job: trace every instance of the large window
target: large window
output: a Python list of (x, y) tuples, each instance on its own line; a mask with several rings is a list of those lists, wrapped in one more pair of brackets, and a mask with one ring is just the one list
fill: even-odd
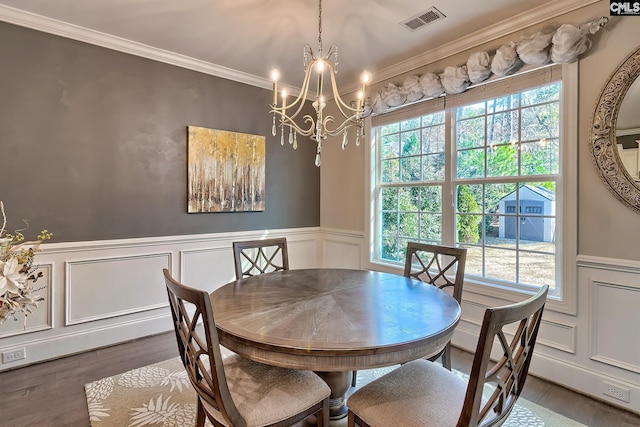
[(381, 120), (374, 124), (375, 146), (373, 185), (374, 203), (373, 262), (403, 263), (407, 240), (460, 246), (467, 248), (466, 276), (484, 282), (519, 287), (536, 287), (546, 284), (550, 285), (550, 294), (559, 294), (558, 270), (561, 263), (557, 248), (561, 237), (557, 231), (562, 219), (561, 193), (562, 177), (560, 140), (561, 118), (561, 80), (552, 80), (544, 83), (536, 82), (528, 87), (480, 101), (476, 99), (466, 103), (461, 97), (453, 107), (439, 108), (432, 105), (424, 111), (404, 112), (398, 120)]

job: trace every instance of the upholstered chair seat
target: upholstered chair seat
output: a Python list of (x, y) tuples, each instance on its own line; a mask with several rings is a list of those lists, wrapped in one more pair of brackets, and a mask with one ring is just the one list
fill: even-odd
[(412, 426), (441, 427), (456, 426), (461, 413), (467, 387), (467, 382), (457, 375), (438, 364), (424, 359), (418, 359), (405, 364), (361, 388), (347, 400), (350, 411), (367, 421), (371, 427), (380, 426)]
[[(274, 425), (290, 418), (292, 414), (305, 412), (315, 405), (329, 396), (330, 390), (326, 383), (315, 374), (309, 371), (285, 369), (258, 363), (234, 354), (226, 357), (223, 361), (224, 368), (230, 393), (234, 403), (242, 417), (247, 422), (247, 426), (263, 426)], [(214, 418), (222, 425), (228, 425), (221, 413), (211, 405), (203, 401), (204, 410), (209, 416)]]

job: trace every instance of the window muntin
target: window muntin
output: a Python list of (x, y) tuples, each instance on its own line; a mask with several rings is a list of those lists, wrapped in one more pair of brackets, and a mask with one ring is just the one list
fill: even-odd
[[(380, 169), (376, 184), (377, 210), (383, 220), (376, 224), (374, 261), (402, 262), (407, 240), (452, 244), (468, 248), (466, 274), (485, 281), (503, 284), (540, 286), (548, 283), (556, 293), (556, 267), (559, 257), (556, 250), (556, 193), (560, 175), (560, 99), (561, 81), (504, 96), (406, 120), (376, 128), (376, 137), (382, 140), (382, 153), (378, 154)], [(451, 152), (449, 180), (445, 173), (446, 152)], [(443, 226), (443, 218), (455, 218), (453, 227)], [(442, 194), (446, 187), (452, 195)], [(394, 149), (386, 148), (394, 144)]]

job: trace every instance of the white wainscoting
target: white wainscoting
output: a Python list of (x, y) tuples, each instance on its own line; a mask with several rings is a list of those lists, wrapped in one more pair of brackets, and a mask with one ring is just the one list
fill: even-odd
[(40, 294), (44, 299), (34, 313), (28, 318), (27, 327), (23, 329), (22, 316), (16, 322), (8, 321), (0, 326), (0, 353), (25, 348), (26, 359), (0, 365), (0, 371), (171, 330), (170, 314), (162, 270), (167, 267), (181, 282), (210, 292), (235, 279), (232, 250), (232, 241), (287, 236), (291, 268), (311, 268), (321, 266), (321, 254), (322, 246), (319, 227), (295, 229), (263, 230), (243, 232), (86, 242), (56, 243), (42, 245), (43, 251), (37, 255), (36, 260), (43, 275), (36, 283), (42, 287)]
[[(161, 268), (168, 267), (174, 276), (190, 286), (212, 291), (235, 278), (231, 245), (232, 241), (287, 236), (291, 269), (322, 267), (345, 268), (372, 268), (367, 261), (368, 246), (364, 232), (310, 228), (89, 242), (83, 242), (45, 245), (37, 260), (44, 274), (41, 278), (45, 299), (23, 330), (21, 320), (0, 326), (0, 353), (25, 348), (27, 359), (0, 365), (0, 371), (170, 330), (171, 325)], [(536, 375), (640, 414), (640, 308), (640, 262), (578, 256), (578, 315), (545, 310), (530, 373)], [(501, 299), (496, 292), (484, 294), (480, 286), (468, 286), (463, 293), (462, 317), (453, 338), (454, 345), (474, 351), (485, 307), (511, 303), (513, 294)], [(603, 395), (605, 381), (629, 388), (631, 397), (629, 404)], [(384, 266), (384, 270), (401, 274), (402, 267)]]

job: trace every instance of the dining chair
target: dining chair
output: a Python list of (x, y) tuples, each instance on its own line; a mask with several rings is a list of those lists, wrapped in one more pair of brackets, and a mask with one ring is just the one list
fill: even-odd
[[(414, 278), (441, 288), (452, 287), (452, 296), (461, 305), (461, 301), (467, 249), (421, 243), (411, 241), (407, 243), (404, 271), (403, 275), (410, 278)], [(444, 367), (451, 370), (451, 343), (447, 342), (443, 349), (426, 359), (434, 361), (440, 359)], [(357, 371), (353, 371), (351, 385), (355, 388), (357, 381)]]
[(168, 270), (163, 269), (180, 357), (197, 396), (197, 427), (204, 426), (206, 417), (215, 426), (285, 426), (293, 424), (315, 414), (319, 426), (329, 426), (329, 386), (319, 377), (310, 371), (279, 368), (256, 362), (235, 354), (222, 358), (209, 294), (204, 291), (188, 287), (173, 279)]
[(287, 270), (289, 269), (287, 242), (286, 238), (274, 238), (270, 239), (233, 242), (233, 248), (236, 277), (237, 280), (248, 277), (274, 271)]
[[(462, 248), (413, 242), (408, 242), (405, 259), (404, 276), (417, 279), (435, 286), (441, 289), (452, 287), (452, 297), (460, 304), (462, 303), (462, 293), (467, 249)], [(427, 358), (433, 362), (441, 358), (442, 366), (451, 371), (451, 344), (449, 341), (442, 350), (436, 354)]]
[[(411, 361), (355, 391), (348, 399), (348, 426), (370, 427), (396, 425), (405, 427), (420, 426), (446, 427), (479, 426), (499, 426), (506, 420), (522, 391), (526, 380), (548, 292), (548, 285), (545, 285), (533, 296), (524, 301), (500, 307), (486, 309), (468, 382), (462, 379), (460, 375), (446, 369), (439, 364), (423, 359)], [(501, 346), (502, 356), (494, 365), (490, 363), (491, 352), (496, 342)]]

